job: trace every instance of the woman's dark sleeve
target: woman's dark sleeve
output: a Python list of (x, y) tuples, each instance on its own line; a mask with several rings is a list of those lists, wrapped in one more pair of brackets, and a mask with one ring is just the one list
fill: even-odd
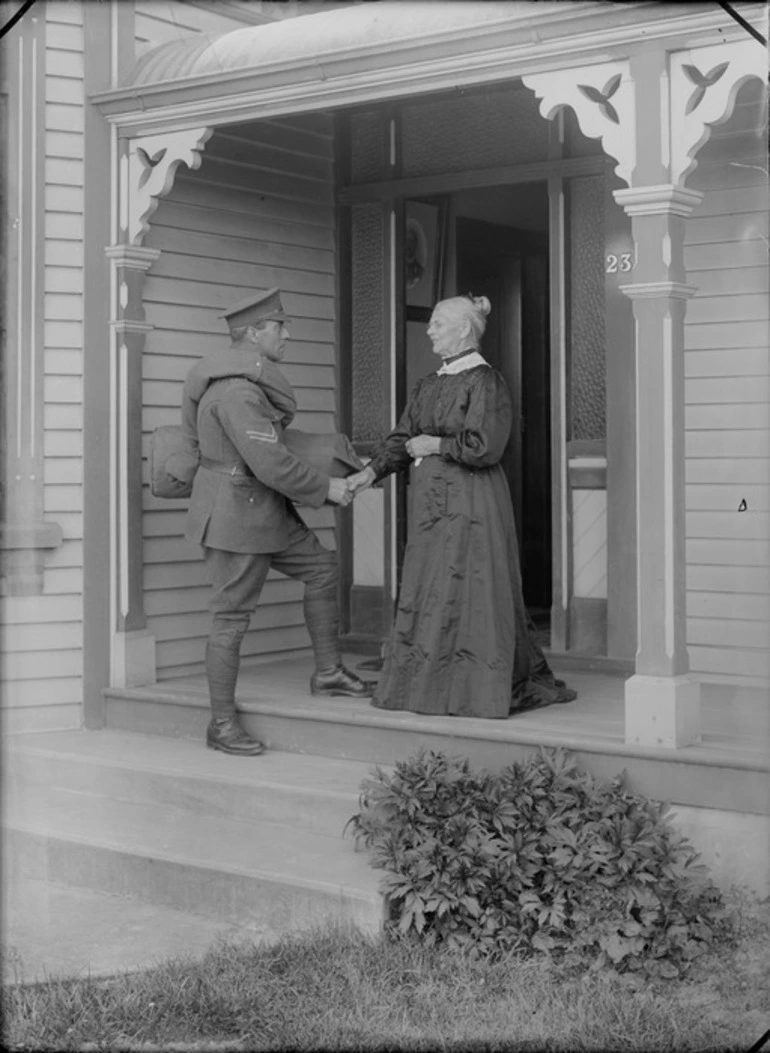
[(455, 462), (469, 468), (484, 468), (496, 464), (501, 458), (510, 434), (512, 419), (512, 407), (510, 395), (502, 377), (495, 369), (487, 368), (481, 373), (478, 381), (470, 391), (469, 404), (461, 430), (456, 435), (443, 437), (440, 446), (440, 454), (445, 460)]
[(367, 467), (371, 467), (375, 473), (375, 481), (379, 481), (391, 473), (406, 470), (413, 461), (406, 450), (405, 445), (408, 440), (418, 434), (415, 423), (416, 419), (420, 387), (419, 382), (411, 395), (407, 405), (398, 423), (391, 433), (377, 446)]

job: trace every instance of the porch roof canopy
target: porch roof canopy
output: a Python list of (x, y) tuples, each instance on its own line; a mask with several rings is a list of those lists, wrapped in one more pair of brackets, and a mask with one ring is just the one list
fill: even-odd
[(494, 2), (475, 0), (448, 3), (384, 0), (376, 3), (361, 3), (218, 34), (196, 34), (160, 46), (144, 55), (119, 87), (90, 97), (103, 113), (127, 135), (238, 121), (357, 104), (515, 78), (526, 73), (569, 66), (588, 64), (617, 57), (618, 46), (632, 40), (685, 36), (685, 46), (692, 46), (694, 33), (714, 36), (731, 21), (719, 7), (710, 3), (678, 4), (650, 0), (613, 5), (594, 0), (529, 0)]

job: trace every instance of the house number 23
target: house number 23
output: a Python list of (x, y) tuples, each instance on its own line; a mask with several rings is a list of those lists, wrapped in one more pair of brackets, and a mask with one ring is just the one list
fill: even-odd
[(629, 273), (633, 268), (633, 263), (632, 254), (628, 253), (620, 254), (608, 254), (606, 257), (606, 273), (612, 274), (619, 273)]

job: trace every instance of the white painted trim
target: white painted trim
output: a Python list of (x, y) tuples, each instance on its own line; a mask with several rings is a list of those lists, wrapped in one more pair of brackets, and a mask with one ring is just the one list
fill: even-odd
[[(745, 35), (743, 39), (723, 42), (715, 45), (674, 52), (670, 58), (671, 80), (671, 160), (670, 173), (672, 182), (683, 183), (697, 165), (697, 153), (710, 137), (713, 127), (724, 122), (732, 115), (739, 89), (747, 80), (758, 78), (766, 87), (768, 71), (768, 55), (758, 42)], [(766, 12), (761, 25), (767, 34)], [(705, 79), (699, 86), (696, 82), (699, 76)], [(709, 80), (709, 73), (716, 79)]]
[[(117, 467), (118, 447), (117, 392), (118, 388), (117, 373), (118, 345), (118, 334), (112, 329), (109, 336), (109, 354), (110, 358), (109, 379), (109, 459), (110, 467), (109, 476), (110, 538), (109, 553), (110, 633), (113, 640), (117, 631), (119, 602), (118, 559), (118, 547), (116, 541), (119, 519)], [(114, 263), (110, 264), (110, 315), (114, 317), (117, 301), (117, 269)], [(111, 662), (111, 685), (115, 672), (115, 659), (113, 654)]]
[(637, 616), (636, 627), (637, 646), (635, 654), (635, 669), (639, 668), (641, 649), (641, 631), (644, 624), (642, 600), (642, 562), (640, 538), (642, 533), (641, 511), (642, 507), (641, 498), (640, 470), (641, 466), (641, 434), (640, 421), (642, 420), (640, 402), (640, 339), (639, 322), (634, 311), (634, 370), (635, 400), (635, 483), (636, 525), (637, 535), (635, 547), (636, 551), (635, 567), (636, 571), (636, 596)]
[(669, 170), (671, 149), (670, 136), (670, 111), (671, 107), (670, 90), (670, 79), (667, 71), (662, 71), (660, 78), (660, 90), (659, 94), (660, 110), (661, 144), (661, 161), (665, 170)]
[(161, 250), (145, 246), (129, 245), (122, 242), (105, 247), (105, 253), (108, 258), (115, 261), (117, 265), (127, 269), (143, 271), (147, 271), (160, 258)]
[[(558, 330), (560, 334), (558, 350), (559, 358), (559, 377), (560, 403), (558, 409), (560, 420), (561, 449), (559, 455), (561, 562), (562, 610), (569, 611), (571, 585), (570, 562), (569, 499), (568, 460), (566, 452), (567, 430), (567, 356), (566, 336), (567, 330), (566, 306), (567, 296), (562, 294), (560, 301), (561, 314)], [(559, 188), (557, 200), (558, 216), (558, 266), (563, 291), (567, 290), (565, 249), (566, 239), (566, 203), (563, 185)]]
[[(116, 362), (119, 334), (111, 327), (109, 334), (109, 513), (110, 520), (109, 539), (109, 624), (110, 639), (113, 643), (110, 658), (110, 684), (114, 686), (118, 661), (114, 646), (117, 630), (117, 547), (115, 541), (118, 517), (116, 468), (118, 447), (116, 413)], [(111, 127), (110, 132), (110, 193), (111, 199), (110, 236), (113, 243), (117, 240), (120, 220), (119, 213), (126, 208), (126, 182), (121, 178), (125, 156), (121, 157), (117, 128)], [(113, 258), (110, 262), (109, 297), (109, 318), (114, 319), (117, 314), (117, 264)]]
[(120, 0), (111, 0), (110, 9), (110, 49), (111, 53), (110, 70), (110, 83), (113, 90), (118, 89), (119, 65), (119, 30), (117, 5)]
[(697, 744), (701, 742), (700, 695), (700, 684), (689, 676), (660, 677), (635, 674), (625, 682), (625, 744), (645, 747), (675, 749)]
[(682, 281), (638, 281), (628, 285), (617, 285), (620, 292), (626, 294), (630, 300), (689, 300), (697, 291), (697, 285), (687, 285)]
[[(388, 257), (390, 299), (389, 310), (390, 346), (389, 350), (390, 394), (390, 428), (395, 428), (397, 422), (396, 401), (396, 371), (397, 345), (396, 322), (396, 232), (396, 209), (391, 207), (389, 221), (389, 236)], [(397, 550), (397, 483), (392, 479), (390, 489), (390, 519), (391, 523), (390, 538), (391, 596), (395, 604), (398, 585)]]
[(686, 300), (692, 297), (697, 291), (697, 287), (688, 285), (683, 282), (663, 281), (625, 284), (617, 286), (623, 293), (631, 299), (677, 299)]
[(38, 110), (37, 73), (38, 64), (37, 39), (32, 38), (31, 73), (31, 108), (30, 151), (30, 179), (31, 189), (30, 198), (32, 205), (30, 212), (31, 225), (30, 236), (30, 298), (29, 387), (28, 394), (30, 415), (29, 426), (30, 458), (34, 459), (35, 449), (36, 405), (37, 401), (36, 382), (37, 352), (36, 344), (37, 332), (36, 322), (37, 278), (37, 215), (38, 211), (37, 194), (38, 177), (37, 166), (37, 132)]
[(134, 687), (156, 683), (156, 644), (154, 634), (148, 629), (114, 633), (112, 639), (112, 687)]
[[(643, 33), (645, 42), (664, 41), (668, 47), (706, 45), (744, 37), (745, 32), (719, 9), (707, 12), (693, 4), (690, 13), (640, 19), (620, 25), (606, 25), (611, 18), (603, 4), (604, 25), (580, 25), (598, 13), (599, 4), (563, 4), (565, 12), (555, 30), (556, 19), (516, 20), (488, 25), (469, 38), (468, 27), (413, 42), (400, 40), (387, 48), (362, 45), (326, 55), (322, 64), (317, 57), (284, 61), (147, 85), (131, 86), (91, 96), (91, 100), (110, 121), (130, 135), (228, 123), (355, 104), (361, 105), (386, 99), (509, 80), (521, 76), (618, 60), (618, 49), (631, 50)], [(762, 5), (754, 5), (742, 14), (760, 19)], [(657, 9), (657, 4), (638, 4), (639, 16)], [(500, 43), (502, 33), (519, 34), (508, 46)], [(460, 62), (455, 50), (459, 42), (467, 45)]]
[[(550, 120), (567, 105), (575, 114), (582, 133), (589, 138), (599, 138), (605, 153), (616, 160), (615, 173), (630, 186), (636, 165), (636, 125), (635, 84), (630, 73), (629, 61), (625, 60), (523, 75), (522, 82), (541, 100), (539, 109), (542, 116)], [(605, 111), (606, 107), (584, 93), (588, 89), (600, 97), (607, 91), (606, 100), (616, 113), (612, 120)]]
[(703, 200), (703, 193), (680, 185), (670, 184), (659, 184), (624, 188), (613, 191), (613, 197), (628, 215), (664, 215), (669, 214), (687, 217)]
[(111, 330), (118, 334), (129, 332), (138, 333), (147, 333), (151, 331), (155, 328), (151, 323), (141, 322), (136, 320), (121, 318), (122, 319), (112, 320), (109, 323)]
[(395, 209), (391, 207), (389, 219), (389, 238), (388, 253), (389, 287), (390, 294), (389, 311), (390, 337), (389, 359), (390, 371), (390, 425), (391, 429), (395, 428), (397, 422), (396, 403), (396, 354), (397, 350), (396, 325), (396, 294), (395, 290), (396, 278), (396, 216)]
[(675, 620), (676, 616), (674, 590), (674, 505), (675, 501), (673, 472), (674, 450), (674, 410), (672, 385), (673, 361), (673, 320), (669, 309), (663, 320), (663, 388), (662, 397), (664, 461), (663, 469), (664, 565), (664, 628), (666, 655), (673, 664), (675, 649)]
[(607, 468), (607, 458), (602, 456), (576, 456), (568, 460), (569, 468), (577, 468), (581, 469), (596, 468)]
[[(119, 214), (114, 208), (112, 214), (116, 222), (113, 226), (112, 237), (113, 244), (117, 239), (117, 228), (127, 236), (129, 225), (129, 207), (130, 195), (129, 162), (128, 152), (121, 154), (118, 162), (119, 172), (119, 187), (113, 182), (113, 191), (119, 203)], [(117, 130), (113, 128), (113, 131), (117, 137)]]
[(17, 419), (16, 423), (17, 437), (17, 458), (21, 458), (23, 446), (23, 369), (24, 363), (22, 334), (23, 328), (24, 251), (24, 218), (23, 197), (24, 175), (23, 164), (24, 142), (24, 60), (23, 36), (18, 41), (19, 52), (18, 89), (19, 93), (18, 102), (17, 185), (17, 262), (18, 269), (17, 280), (17, 375), (16, 379)]
[(129, 144), (126, 188), (128, 224), (128, 240), (133, 245), (139, 246), (149, 227), (150, 218), (157, 208), (160, 199), (172, 190), (177, 169), (183, 162), (193, 171), (201, 166), (203, 148), (213, 133), (213, 127), (197, 127), (170, 135), (152, 136), (134, 139)]
[(129, 614), (129, 549), (128, 526), (129, 493), (128, 486), (129, 411), (128, 402), (128, 349), (124, 341), (120, 340), (117, 347), (118, 361), (118, 403), (117, 407), (118, 429), (118, 529), (119, 609), (122, 620)]

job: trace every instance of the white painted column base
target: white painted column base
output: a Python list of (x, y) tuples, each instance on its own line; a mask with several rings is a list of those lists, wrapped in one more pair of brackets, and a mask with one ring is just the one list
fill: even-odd
[(701, 742), (700, 699), (700, 684), (689, 676), (669, 677), (634, 675), (625, 682), (625, 740), (627, 744), (673, 748), (678, 748)]
[(148, 629), (114, 633), (112, 647), (112, 687), (138, 687), (156, 682), (155, 635)]

